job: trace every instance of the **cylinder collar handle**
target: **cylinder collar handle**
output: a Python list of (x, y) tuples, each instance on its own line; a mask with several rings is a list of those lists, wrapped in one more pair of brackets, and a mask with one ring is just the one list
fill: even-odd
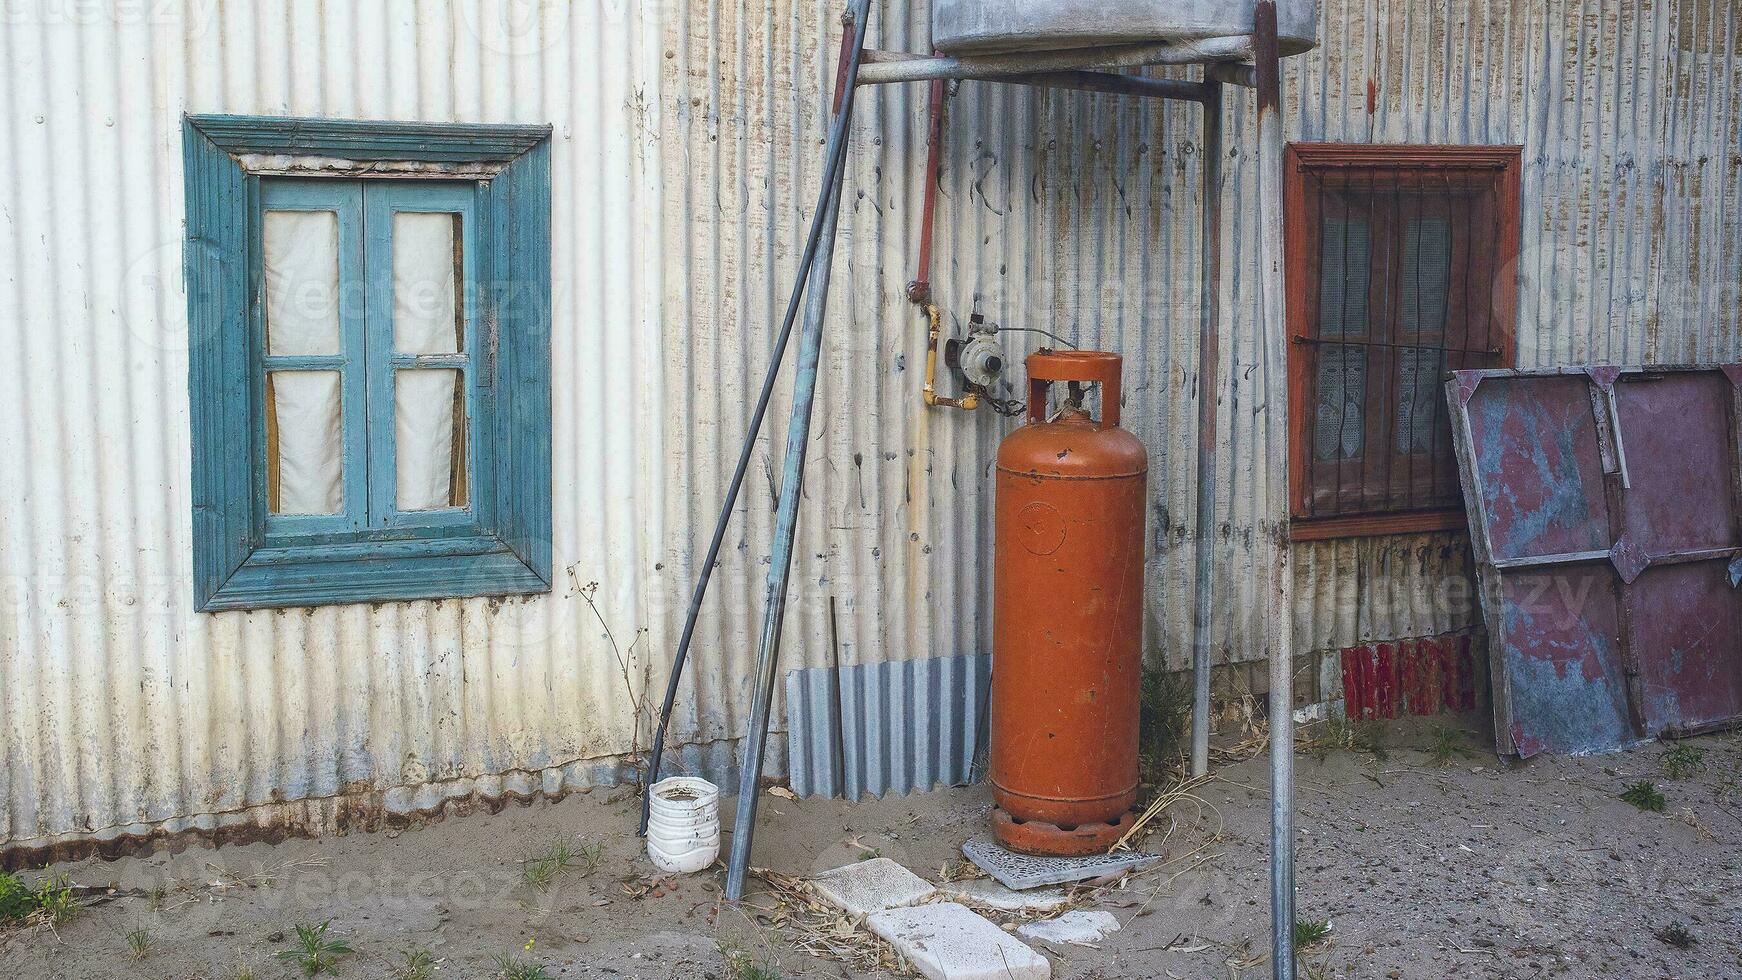
[(1122, 357), (1115, 353), (1095, 351), (1058, 351), (1042, 350), (1029, 355), (1026, 363), (1029, 380), (1028, 420), (1031, 425), (1045, 421), (1047, 394), (1052, 384), (1059, 382), (1097, 383), (1102, 387), (1102, 417), (1098, 422), (1100, 428), (1116, 428), (1120, 423)]

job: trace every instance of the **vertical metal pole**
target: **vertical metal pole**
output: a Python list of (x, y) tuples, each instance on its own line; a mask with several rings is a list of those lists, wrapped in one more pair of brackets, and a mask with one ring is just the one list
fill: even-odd
[[(779, 650), (813, 410), (818, 381), (822, 334), (826, 311), (845, 168), (844, 163), (836, 173), (824, 175), (838, 184), (828, 198), (821, 246), (811, 269), (794, 386), (792, 415), (783, 460), (783, 472), (767, 586), (752, 713), (741, 771), (734, 830), (727, 873), (726, 898), (734, 903), (742, 898), (753, 840), (770, 711), (778, 667)], [(868, 27), (871, 0), (857, 0), (854, 19), (859, 33), (848, 72), (847, 87), (839, 105), (842, 118), (850, 114), (854, 103), (853, 89)], [(851, 144), (849, 126), (842, 133), (842, 153)]]
[[(1266, 370), (1265, 387), (1267, 438), (1274, 447), (1287, 435), (1285, 372), (1278, 369), (1285, 354), (1284, 205), (1281, 186), (1284, 145), (1276, 6), (1272, 0), (1260, 0), (1255, 11), (1254, 49), (1259, 170), (1261, 334)], [(1269, 726), (1272, 785), (1271, 877), (1274, 978), (1291, 980), (1295, 977), (1292, 800), (1293, 758), (1292, 635), (1287, 532), (1278, 535), (1279, 578), (1268, 609), (1271, 650)], [(1266, 505), (1281, 508), (1279, 518), (1287, 529), (1286, 481), (1280, 494), (1271, 486)]]
[(1207, 774), (1209, 761), (1214, 550), (1216, 522), (1215, 508), (1219, 462), (1218, 402), (1219, 386), (1219, 309), (1221, 274), (1222, 146), (1222, 86), (1218, 81), (1206, 80), (1203, 108), (1203, 206), (1200, 344), (1198, 379), (1199, 426), (1196, 537), (1196, 601), (1193, 646), (1193, 705), (1191, 739), (1191, 772), (1194, 777)]

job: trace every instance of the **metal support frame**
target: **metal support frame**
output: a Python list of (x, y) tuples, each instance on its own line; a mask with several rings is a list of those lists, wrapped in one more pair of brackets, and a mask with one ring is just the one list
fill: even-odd
[(1193, 699), (1190, 749), (1192, 776), (1208, 774), (1211, 693), (1214, 550), (1219, 469), (1218, 399), (1220, 375), (1220, 334), (1221, 230), (1223, 149), (1221, 84), (1211, 80), (1204, 85), (1211, 98), (1205, 102), (1203, 137), (1203, 182), (1202, 283), (1198, 385), (1198, 437), (1197, 510), (1194, 540), (1196, 587), (1192, 657), (1193, 669)]
[[(1287, 433), (1275, 401), (1284, 313), (1280, 58), (1275, 4), (1260, 0), (1253, 36), (1055, 52), (968, 57), (926, 56), (864, 50), (872, 0), (856, 0), (843, 37), (842, 66), (822, 197), (782, 331), (707, 562), (701, 573), (666, 695), (649, 775), (649, 785), (658, 774), (664, 736), (695, 624), (787, 344), (800, 296), (805, 298), (804, 322), (767, 585), (751, 722), (745, 747), (726, 885), (727, 899), (741, 900), (749, 866), (809, 436), (816, 392), (854, 89), (861, 85), (950, 80), (982, 80), (1196, 102), (1204, 106), (1202, 286), (1200, 313), (1198, 507), (1195, 552), (1197, 582), (1193, 645), (1192, 773), (1207, 773), (1213, 580), (1219, 457), (1218, 404), (1220, 353), (1221, 219), (1225, 156), (1221, 115), (1224, 84), (1256, 89), (1260, 180), (1260, 316), (1271, 434)], [(1287, 537), (1283, 534), (1279, 586), (1269, 611), (1278, 622), (1272, 623), (1270, 715), (1272, 778), (1271, 882), (1274, 977), (1290, 980), (1295, 976), (1292, 802), (1293, 725), (1291, 632), (1287, 625)], [(1108, 73), (1108, 69), (1205, 63), (1203, 83)], [(909, 293), (929, 300), (929, 276), (922, 274)], [(937, 141), (934, 105), (932, 152)]]
[(1086, 69), (1115, 69), (1247, 60), (1252, 54), (1252, 40), (1244, 35), (1189, 41), (1139, 44), (1054, 51), (955, 57), (939, 55), (919, 56), (887, 52), (872, 52), (858, 78), (861, 85), (884, 84), (941, 79), (970, 80), (1001, 80), (1014, 76)]
[[(1282, 409), (1278, 410), (1279, 388), (1286, 382), (1285, 343), (1286, 282), (1284, 276), (1283, 130), (1277, 13), (1274, 1), (1260, 0), (1255, 11), (1254, 54), (1259, 181), (1260, 313), (1262, 356), (1265, 364), (1267, 433), (1272, 440), (1287, 441), (1286, 397), (1280, 397)], [(1294, 741), (1292, 627), (1289, 618), (1288, 506), (1286, 480), (1278, 493), (1273, 486), (1269, 506), (1279, 509), (1284, 531), (1278, 538), (1279, 562), (1277, 588), (1267, 610), (1271, 623), (1269, 718), (1271, 771), (1272, 827), (1270, 851), (1273, 974), (1276, 980), (1294, 980), (1296, 964), (1294, 942), (1295, 902), (1292, 803)]]

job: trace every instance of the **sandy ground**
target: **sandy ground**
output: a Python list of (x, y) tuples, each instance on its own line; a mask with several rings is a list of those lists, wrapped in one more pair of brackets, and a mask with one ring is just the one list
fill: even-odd
[[(1382, 751), (1335, 749), (1319, 760), (1303, 754), (1299, 771), (1299, 902), (1301, 919), (1331, 921), (1330, 939), (1302, 956), (1306, 977), (1742, 977), (1742, 737), (1711, 736), (1688, 743), (1702, 755), (1697, 772), (1671, 780), (1660, 745), (1604, 757), (1500, 766), (1476, 733), (1388, 731)], [(809, 933), (791, 902), (761, 885), (741, 909), (722, 905), (720, 870), (660, 884), (632, 834), (638, 802), (624, 791), (601, 790), (562, 801), (461, 818), (402, 832), (186, 852), (54, 868), (82, 884), (114, 883), (137, 892), (90, 908), (56, 930), (15, 931), (0, 938), (0, 975), (35, 978), (265, 978), (297, 976), (293, 965), (272, 959), (297, 924), (326, 922), (356, 950), (340, 966), (339, 977), (392, 978), (411, 951), (428, 951), (447, 979), (495, 977), (502, 954), (542, 964), (551, 977), (750, 979), (745, 962), (788, 978), (882, 976), (804, 952)], [(1166, 867), (1080, 897), (1080, 905), (1112, 910), (1126, 926), (1096, 948), (1042, 946), (1059, 978), (1268, 976), (1265, 758), (1230, 765), (1176, 809), (1147, 846), (1176, 858)], [(755, 863), (801, 876), (880, 852), (935, 880), (985, 818), (989, 795), (977, 787), (859, 804), (765, 798)], [(572, 867), (542, 890), (526, 884), (522, 861), (558, 842), (603, 844), (596, 867)], [(1642, 812), (1617, 796), (1641, 779), (1656, 781), (1668, 804), (1662, 813)], [(143, 929), (151, 943), (142, 959), (130, 956), (127, 936)], [(1664, 940), (1678, 922), (1693, 944), (1684, 950)]]

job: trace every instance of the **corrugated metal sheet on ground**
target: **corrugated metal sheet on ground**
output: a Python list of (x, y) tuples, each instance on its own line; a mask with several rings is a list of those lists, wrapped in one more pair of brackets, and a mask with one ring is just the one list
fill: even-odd
[(1462, 371), (1447, 385), (1490, 626), (1496, 743), (1503, 754), (1609, 752), (1654, 737), (1706, 731), (1742, 720), (1742, 523), (1736, 501), (1742, 498), (1742, 364), (1715, 368), (1544, 372)]
[(786, 677), (789, 776), (792, 789), (800, 796), (825, 796), (852, 799), (934, 789), (941, 785), (962, 785), (977, 780), (983, 768), (991, 662), (986, 654), (857, 665), (837, 672), (830, 666), (789, 672)]
[[(494, 773), (537, 773), (531, 784), (560, 792), (647, 740), (630, 706), (663, 678), (815, 194), (839, 4), (672, 2), (226, 3), (119, 5), (88, 17), (55, 0), (13, 4), (1, 27), (0, 349), (25, 368), (0, 397), (0, 728), (0, 844), (39, 843), (216, 820), (319, 826), (309, 812), (364, 794), (503, 793)], [(431, 602), (199, 616), (190, 611), (186, 329), (180, 282), (180, 114), (221, 112), (554, 124), (555, 595), (530, 600)], [(1739, 195), (1737, 15), (1721, 0), (1616, 4), (1590, 0), (1324, 0), (1324, 49), (1288, 65), (1288, 126), (1298, 139), (1525, 143), (1523, 363), (1736, 359)], [(1250, 105), (1231, 99), (1224, 377), (1197, 378), (1197, 109), (967, 83), (952, 100), (939, 219), (939, 295), (956, 327), (976, 305), (1004, 325), (1047, 327), (1126, 354), (1133, 375), (1125, 414), (1153, 458), (1147, 643), (1172, 667), (1189, 660), (1196, 397), (1213, 389), (1224, 407), (1215, 640), (1220, 658), (1261, 658), (1272, 626), (1257, 613), (1277, 587), (1283, 447), (1265, 422), (1281, 381), (1264, 377), (1251, 299), (1257, 270)], [(974, 655), (988, 650), (990, 515), (987, 468), (1004, 423), (918, 410), (921, 322), (901, 297), (917, 232), (924, 86), (869, 94), (860, 111), (788, 636), (787, 668), (829, 663), (827, 596), (837, 595), (843, 664)], [(1470, 614), (1412, 608), (1414, 584), (1453, 575), (1463, 559), (1450, 538), (1407, 545), (1329, 543), (1295, 547), (1296, 641), (1305, 649), (1464, 629)], [(764, 445), (704, 621), (674, 734), (678, 741), (728, 747), (743, 734), (778, 451)], [(872, 38), (882, 47), (925, 50), (927, 10), (884, 4)], [(593, 581), (630, 680), (577, 587)]]

